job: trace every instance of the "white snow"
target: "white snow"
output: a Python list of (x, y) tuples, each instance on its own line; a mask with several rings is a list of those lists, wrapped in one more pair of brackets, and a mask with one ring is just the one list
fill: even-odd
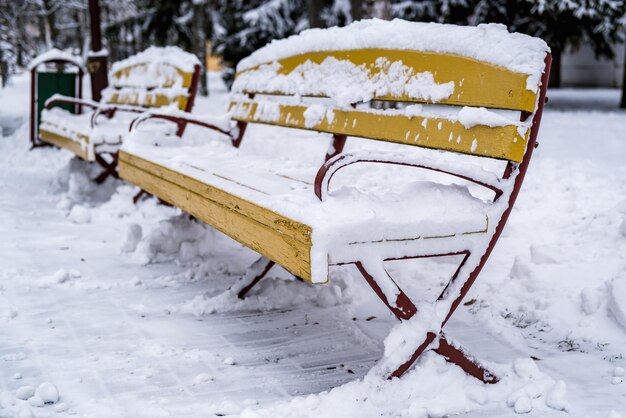
[(55, 385), (49, 382), (42, 382), (37, 388), (35, 392), (35, 396), (39, 397), (44, 403), (56, 403), (59, 399), (59, 395), (58, 390)]
[(187, 53), (180, 48), (175, 46), (161, 47), (151, 46), (143, 51), (128, 58), (111, 64), (111, 73), (115, 73), (123, 69), (141, 64), (150, 64), (151, 67), (154, 63), (163, 64), (168, 64), (173, 67), (178, 68), (185, 72), (193, 73), (195, 65), (202, 65), (194, 54)]
[(30, 398), (34, 395), (35, 391), (35, 388), (31, 386), (23, 386), (18, 389), (17, 390), (15, 396), (19, 399), (26, 400)]
[(279, 92), (292, 95), (324, 96), (333, 99), (341, 108), (350, 108), (351, 104), (370, 101), (375, 97), (389, 95), (400, 96), (405, 95), (413, 99), (420, 99), (435, 103), (449, 97), (454, 91), (454, 82), (436, 83), (432, 74), (428, 72), (413, 74), (413, 70), (399, 61), (392, 62), (384, 58), (378, 58), (373, 69), (362, 65), (358, 66), (346, 60), (339, 60), (333, 57), (328, 57), (318, 64), (308, 60), (286, 75), (279, 73), (280, 67), (278, 63), (266, 64), (252, 71), (239, 73), (233, 85), (232, 92)]
[(514, 122), (510, 119), (502, 116), (495, 112), (482, 107), (477, 108), (464, 106), (458, 113), (458, 121), (466, 128), (470, 128), (479, 125), (484, 125), (492, 127), (512, 125)]
[(55, 48), (53, 48), (46, 52), (39, 55), (31, 60), (27, 68), (30, 70), (47, 61), (56, 60), (62, 60), (67, 61), (71, 63), (84, 70), (85, 70), (84, 64), (82, 58), (78, 56), (72, 54)]
[(372, 19), (355, 22), (345, 27), (335, 27), (328, 29), (311, 29), (283, 40), (274, 40), (268, 45), (256, 51), (238, 64), (237, 70), (242, 71), (291, 56), (309, 52), (373, 48), (398, 49), (458, 54), (504, 67), (514, 71), (530, 75), (527, 86), (535, 92), (543, 68), (545, 55), (550, 49), (543, 40), (518, 33), (509, 33), (504, 25), (494, 24), (482, 24), (476, 27), (438, 24), (409, 22), (398, 19), (390, 21)]
[[(574, 99), (589, 106), (616, 99), (618, 91), (549, 91), (551, 99), (542, 122), (540, 141), (518, 201), (504, 234), (466, 301), (447, 326), (447, 333), (492, 368), (502, 380), (497, 385), (483, 385), (433, 353), (427, 353), (405, 377), (388, 381), (369, 371), (384, 354), (383, 338), (397, 324), (352, 267), (332, 267), (330, 284), (311, 286), (276, 268), (241, 302), (229, 291), (257, 255), (172, 208), (147, 198), (133, 206), (134, 187), (111, 179), (99, 188), (89, 182), (90, 170), (64, 150), (48, 149), (29, 150), (26, 125), (0, 143), (0, 416), (157, 416), (198, 417), (215, 415), (285, 417), (314, 416), (425, 416), (502, 417), (533, 407), (528, 416), (620, 418), (626, 410), (624, 382), (626, 334), (615, 313), (625, 311), (620, 289), (626, 264), (626, 240), (620, 229), (626, 215), (626, 149), (623, 143), (626, 115), (615, 111), (572, 108)], [(308, 164), (315, 173), (328, 147), (330, 136), (297, 131), (285, 139), (278, 127), (254, 126), (242, 146), (245, 152), (271, 159), (279, 154), (286, 170)], [(387, 269), (410, 295), (436, 296), (456, 266), (453, 260), (386, 262)], [(411, 182), (428, 180), (402, 169), (382, 171), (356, 166), (336, 177), (330, 191), (336, 196), (352, 196), (345, 186), (398, 193)], [(37, 387), (46, 381), (58, 388), (60, 402), (36, 407), (15, 395), (22, 386)], [(2, 107), (10, 96), (14, 113), (28, 114), (28, 78), (25, 74), (0, 93)], [(219, 114), (226, 108), (226, 92), (213, 89), (210, 100), (199, 99), (197, 112)], [(349, 138), (346, 150), (398, 153), (397, 146)], [(120, 246), (133, 223), (143, 231), (135, 252), (120, 254)], [(185, 139), (197, 144), (226, 141), (208, 131), (190, 127)], [(75, 223), (68, 216), (77, 204), (89, 212), (90, 223)], [(407, 157), (437, 157), (429, 152), (416, 151)], [(296, 178), (284, 187), (306, 187)], [(230, 356), (236, 364), (223, 364)]]
[(614, 279), (608, 284), (610, 293), (608, 305), (610, 312), (622, 327), (626, 330), (626, 274), (624, 274)]

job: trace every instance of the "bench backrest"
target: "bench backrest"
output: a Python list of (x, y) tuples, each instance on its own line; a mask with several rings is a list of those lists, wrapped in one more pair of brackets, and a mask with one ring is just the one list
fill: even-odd
[[(521, 111), (524, 119), (536, 111), (538, 103), (540, 76), (512, 70), (503, 66), (457, 53), (404, 49), (367, 48), (340, 50), (319, 50), (301, 53), (261, 63), (251, 60), (238, 70), (233, 88), (235, 94), (230, 104), (233, 119), (242, 122), (254, 122), (326, 132), (338, 135), (356, 136), (423, 147), (520, 162), (526, 150), (532, 124), (505, 118), (485, 108)], [(405, 102), (408, 106), (400, 110), (361, 109), (355, 105), (372, 100)], [(334, 99), (334, 104), (298, 104), (298, 97), (322, 97)], [(431, 111), (418, 103), (465, 106), (462, 110), (443, 106)], [(284, 48), (289, 52), (289, 38)]]
[(160, 107), (174, 104), (181, 110), (190, 112), (197, 89), (200, 73), (200, 62), (195, 56), (176, 47), (152, 47), (138, 54), (113, 64), (109, 77), (110, 85), (103, 92), (103, 102), (113, 104), (120, 104), (147, 107)]

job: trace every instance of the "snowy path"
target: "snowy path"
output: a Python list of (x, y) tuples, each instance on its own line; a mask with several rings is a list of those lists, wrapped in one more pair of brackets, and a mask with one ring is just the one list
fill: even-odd
[[(541, 144), (508, 229), (469, 299), (473, 300), (448, 327), (448, 332), (482, 358), (489, 359), (508, 377), (494, 388), (486, 388), (431, 355), (401, 382), (381, 386), (368, 380), (344, 384), (363, 377), (382, 354), (382, 340), (394, 322), (350, 268), (334, 269), (332, 285), (314, 287), (292, 280), (279, 269), (244, 303), (222, 295), (256, 256), (221, 235), (188, 220), (174, 210), (146, 199), (135, 208), (130, 201), (134, 188), (114, 181), (99, 190), (87, 181), (85, 164), (71, 163), (69, 153), (48, 148), (29, 152), (24, 128), (0, 141), (0, 417), (31, 413), (35, 416), (219, 416), (226, 415), (267, 416), (434, 416), (465, 411), (471, 417), (499, 417), (514, 414), (507, 401), (521, 387), (538, 391), (531, 416), (567, 416), (554, 405), (560, 401), (553, 382), (565, 382), (569, 416), (626, 416), (626, 383), (618, 383), (621, 366), (626, 368), (626, 324), (617, 324), (616, 314), (626, 301), (611, 302), (626, 276), (626, 114), (603, 111), (553, 110), (546, 113), (540, 137)], [(393, 272), (413, 290), (433, 293), (454, 264), (445, 262), (394, 264)], [(52, 381), (59, 388), (60, 403), (37, 408), (15, 397), (17, 388)], [(140, 225), (144, 236), (134, 254), (120, 251), (131, 224)], [(511, 373), (515, 359), (534, 357), (542, 376), (525, 379), (528, 368), (519, 366)], [(217, 98), (200, 101), (200, 110), (217, 111), (223, 104), (224, 93), (217, 90)], [(13, 98), (25, 110), (24, 78), (17, 79)], [(562, 92), (550, 104), (571, 107), (571, 92)], [(310, 398), (295, 397), (343, 386), (335, 391)], [(595, 102), (612, 101), (615, 92), (604, 92)], [(143, 265), (146, 257), (159, 262)]]

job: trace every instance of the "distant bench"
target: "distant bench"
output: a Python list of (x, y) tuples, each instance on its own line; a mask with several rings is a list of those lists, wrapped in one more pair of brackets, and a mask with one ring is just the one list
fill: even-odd
[[(501, 234), (521, 186), (535, 145), (545, 96), (551, 58), (544, 42), (527, 36), (520, 40), (499, 27), (489, 27), (488, 35), (503, 38), (499, 48), (516, 47), (515, 55), (524, 52), (527, 43), (540, 50), (535, 77), (460, 54), (424, 50), (371, 48), (365, 49), (323, 50), (314, 37), (328, 34), (327, 47), (336, 47), (332, 40), (358, 46), (360, 23), (347, 28), (311, 31), (262, 48), (238, 68), (229, 110), (235, 129), (217, 118), (194, 119), (181, 114), (150, 112), (136, 122), (120, 153), (120, 176), (159, 198), (178, 207), (262, 255), (234, 290), (242, 297), (277, 263), (301, 279), (314, 283), (327, 282), (329, 266), (353, 264), (392, 313), (406, 325), (420, 331), (422, 340), (408, 337), (380, 367), (391, 376), (401, 376), (426, 349), (432, 349), (484, 382), (494, 383), (498, 379), (457, 345), (450, 343), (441, 330), (473, 284)], [(467, 189), (445, 183), (418, 183), (402, 199), (329, 193), (330, 182), (341, 183), (340, 170), (356, 164), (384, 164), (418, 168), (450, 175), (493, 193), (491, 202), (474, 197)], [(283, 164), (279, 155), (275, 160), (238, 149), (249, 122), (333, 134), (325, 163), (316, 171), (310, 165)], [(419, 309), (386, 272), (383, 261), (458, 255), (461, 263), (433, 307)], [(144, 122), (155, 119), (192, 123), (217, 130), (228, 136), (232, 145), (214, 140), (186, 144), (186, 140), (158, 134), (158, 124)], [(451, 31), (460, 39), (478, 37), (486, 29), (403, 23), (407, 39), (418, 39)], [(342, 151), (348, 135), (405, 145), (390, 152)], [(408, 103), (405, 108), (382, 110), (362, 107), (358, 100)], [(474, 167), (484, 160), (503, 161), (500, 175)], [(308, 42), (315, 44), (316, 51), (285, 55)], [(434, 102), (447, 106), (449, 112), (410, 104)], [(426, 155), (409, 153), (411, 146), (440, 150)], [(383, 39), (393, 22), (375, 22)], [(508, 118), (486, 108), (503, 109), (518, 116), (518, 121)], [(292, 131), (284, 130), (284, 141), (289, 141)], [(334, 100), (322, 102), (318, 98), (329, 96)], [(317, 98), (304, 105), (305, 97)], [(310, 155), (313, 163), (322, 157)]]
[[(56, 95), (49, 99), (43, 112), (39, 130), (40, 140), (69, 150), (84, 160), (98, 162), (105, 170), (96, 180), (99, 184), (110, 175), (116, 176), (117, 152), (132, 120), (148, 108), (157, 108), (174, 105), (179, 109), (190, 112), (193, 106), (200, 74), (200, 63), (194, 55), (185, 52), (176, 47), (151, 47), (141, 53), (114, 64), (109, 76), (110, 86), (103, 91), (101, 103)], [(93, 110), (87, 113), (75, 114), (56, 106), (62, 104), (80, 104)], [(186, 124), (180, 123), (178, 133), (182, 135)]]

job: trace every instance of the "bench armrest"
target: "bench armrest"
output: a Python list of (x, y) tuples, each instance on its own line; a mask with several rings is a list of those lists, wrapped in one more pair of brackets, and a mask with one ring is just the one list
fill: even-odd
[(140, 114), (146, 111), (146, 107), (118, 104), (105, 104), (101, 105), (96, 109), (91, 118), (91, 129), (95, 128), (97, 121), (98, 115), (99, 117), (102, 113), (110, 119), (110, 118), (114, 117), (115, 113), (119, 111), (122, 112), (135, 113)]
[(44, 105), (45, 109), (49, 109), (56, 104), (73, 104), (77, 105), (90, 107), (94, 109), (98, 108), (100, 105), (99, 103), (91, 100), (85, 99), (79, 99), (67, 96), (59, 95), (60, 94), (55, 94), (48, 99), (47, 99)]
[(498, 199), (503, 193), (499, 178), (494, 174), (483, 170), (474, 172), (460, 167), (453, 167), (449, 164), (445, 164), (433, 159), (423, 158), (414, 158), (391, 154), (367, 153), (344, 153), (336, 156), (325, 162), (319, 169), (315, 179), (314, 187), (314, 191), (320, 201), (324, 201), (328, 196), (330, 182), (335, 173), (341, 169), (350, 165), (358, 163), (380, 163), (414, 167), (448, 174), (477, 184), (493, 191), (496, 194), (494, 200)]
[(129, 128), (129, 132), (137, 128), (142, 123), (150, 119), (161, 119), (176, 123), (180, 126), (188, 123), (207, 128), (221, 133), (228, 136), (233, 140), (235, 136), (233, 129), (225, 129), (230, 122), (230, 115), (225, 115), (224, 117), (200, 118), (194, 116), (186, 112), (160, 112), (148, 111), (132, 121)]

